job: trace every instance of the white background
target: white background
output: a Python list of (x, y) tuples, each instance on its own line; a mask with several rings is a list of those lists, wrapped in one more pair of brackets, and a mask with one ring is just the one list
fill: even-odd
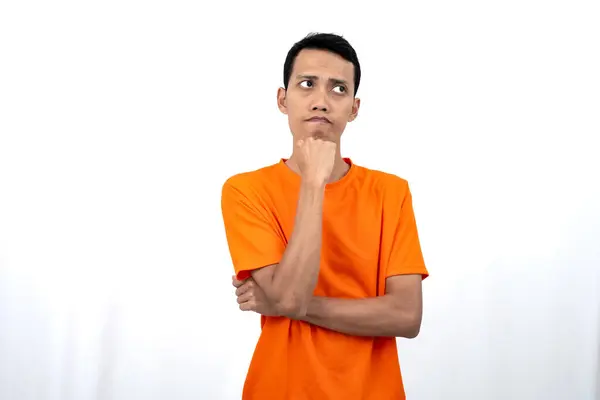
[(342, 151), (357, 164), (398, 174), (411, 183), (423, 249), (431, 276), (425, 283), (425, 315), (419, 338), (399, 341), (399, 351), (409, 400), (450, 399), (577, 400), (600, 399), (598, 384), (600, 321), (600, 210), (598, 141), (600, 134), (600, 12), (596, 1), (475, 1), (375, 2), (206, 2), (36, 2), (8, 0), (0, 4), (0, 400), (32, 400), (239, 399), (247, 367), (259, 333), (259, 316), (238, 311), (230, 284), (231, 268), (220, 213), (220, 185), (232, 174), (277, 162), (292, 149), (286, 118), (276, 108), (276, 89), (281, 85), (284, 58), (290, 46), (310, 31), (339, 32), (356, 47), (363, 69), (361, 115), (345, 132)]

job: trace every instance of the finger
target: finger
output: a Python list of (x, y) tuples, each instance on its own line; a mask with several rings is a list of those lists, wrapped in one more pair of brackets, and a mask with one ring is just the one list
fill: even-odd
[(245, 311), (253, 311), (255, 310), (255, 306), (254, 301), (249, 301), (239, 304), (239, 306), (240, 310)]
[(253, 289), (254, 285), (254, 282), (251, 280), (247, 280), (243, 285), (237, 288), (235, 293), (238, 296), (248, 291), (252, 291), (250, 290)]
[(239, 282), (244, 282), (239, 280), (238, 280), (236, 276), (237, 275), (232, 275), (232, 285), (236, 287), (238, 287), (242, 284)]
[(237, 303), (240, 304), (247, 302), (254, 299), (253, 293), (251, 291), (247, 291), (247, 292), (237, 296)]
[(232, 276), (232, 285), (237, 288), (238, 287), (242, 286), (244, 282), (244, 280), (239, 280), (235, 277), (237, 276)]

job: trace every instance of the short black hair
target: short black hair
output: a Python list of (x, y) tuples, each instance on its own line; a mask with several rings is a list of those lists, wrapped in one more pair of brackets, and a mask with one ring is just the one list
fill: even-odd
[(285, 89), (287, 90), (295, 59), (301, 50), (306, 49), (317, 49), (329, 51), (340, 56), (354, 65), (354, 96), (357, 93), (361, 76), (361, 70), (359, 61), (355, 50), (346, 39), (339, 35), (328, 33), (310, 33), (301, 40), (295, 43), (289, 51), (284, 64), (284, 74), (283, 76)]

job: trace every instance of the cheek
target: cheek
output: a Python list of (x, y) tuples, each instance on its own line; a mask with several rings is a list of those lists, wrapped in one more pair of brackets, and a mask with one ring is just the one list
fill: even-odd
[(336, 126), (338, 126), (342, 128), (345, 127), (352, 113), (352, 104), (345, 104), (341, 105), (340, 103), (340, 106), (335, 114)]
[(296, 110), (300, 109), (303, 105), (303, 100), (302, 96), (300, 96), (294, 91), (289, 91), (287, 95), (286, 101), (286, 105), (289, 110)]

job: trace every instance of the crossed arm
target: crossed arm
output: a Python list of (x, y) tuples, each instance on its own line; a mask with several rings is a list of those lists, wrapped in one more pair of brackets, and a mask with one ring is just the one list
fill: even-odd
[[(412, 275), (398, 275), (387, 278), (386, 283), (386, 293), (382, 296), (360, 299), (345, 299), (313, 296), (309, 301), (306, 314), (302, 316), (287, 316), (295, 319), (303, 321), (345, 334), (359, 336), (380, 336), (414, 338), (419, 334), (422, 316), (422, 278), (420, 274)], [(279, 316), (285, 316), (271, 303), (258, 283), (252, 278), (242, 281), (233, 278), (233, 285), (237, 287), (236, 293), (241, 310), (254, 311), (262, 315)]]
[[(324, 186), (316, 186), (303, 182), (300, 189), (293, 232), (278, 264), (255, 269), (244, 281), (233, 280), (241, 309), (257, 312), (264, 315), (284, 316), (355, 336), (390, 336), (411, 338), (416, 337), (420, 329), (422, 310), (421, 274), (395, 275), (387, 278), (385, 295), (362, 299), (349, 299), (318, 297), (313, 296), (319, 272), (324, 191)], [(223, 199), (223, 213), (236, 269), (242, 270), (264, 258), (262, 246), (277, 242), (260, 212), (251, 209), (253, 205), (227, 185)], [(414, 221), (409, 196), (405, 215), (394, 234), (408, 242), (415, 240), (412, 234)], [(252, 220), (246, 225), (248, 232), (239, 228), (240, 221)], [(260, 246), (253, 241), (257, 236), (262, 238)]]

